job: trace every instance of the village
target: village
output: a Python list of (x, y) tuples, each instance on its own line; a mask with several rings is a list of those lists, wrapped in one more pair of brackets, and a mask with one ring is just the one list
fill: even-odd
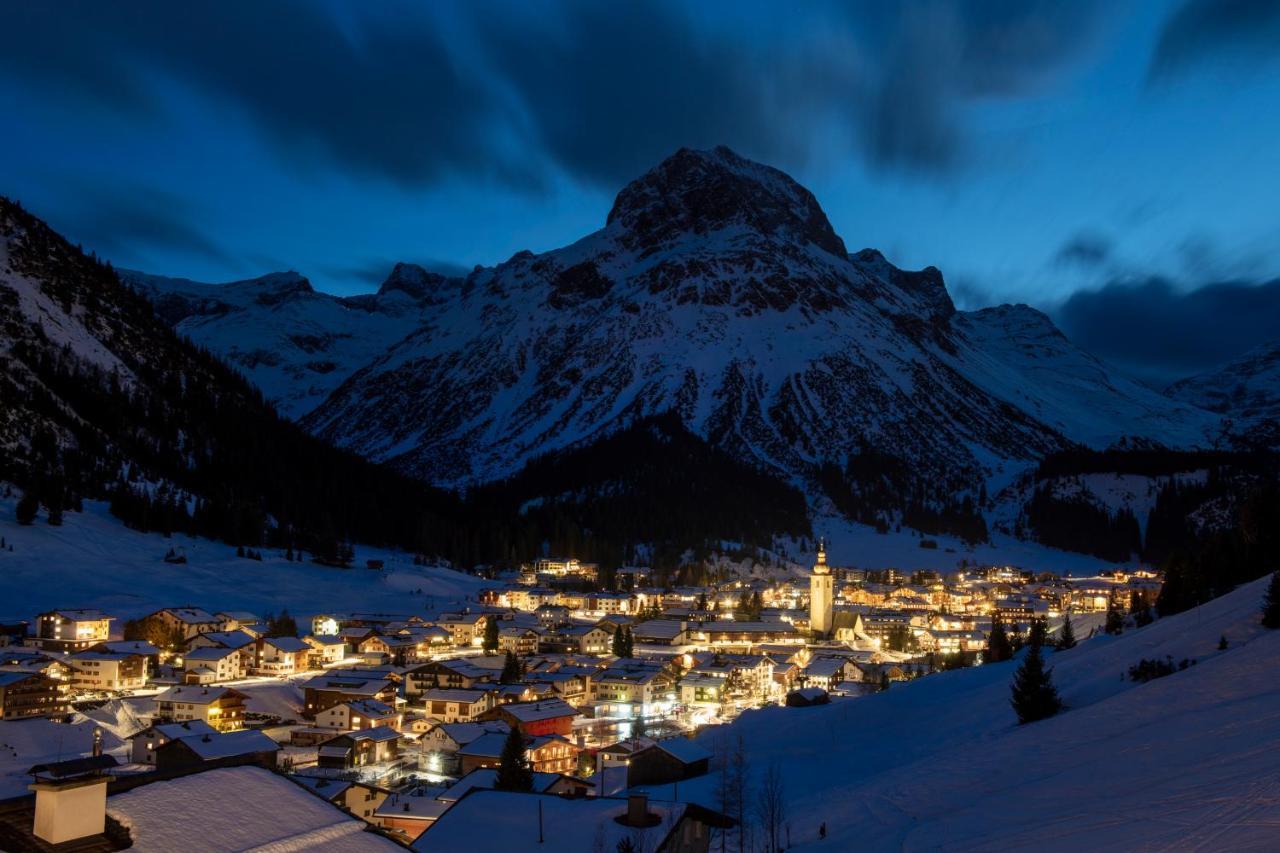
[(95, 732), (90, 754), (70, 759), (90, 764), (89, 777), (118, 780), (243, 765), (269, 767), (401, 843), (412, 843), (441, 820), (467, 791), (494, 789), (515, 730), (536, 791), (576, 798), (614, 797), (707, 775), (715, 757), (689, 738), (703, 727), (729, 722), (750, 708), (847, 702), (938, 670), (982, 663), (994, 625), (1016, 640), (1041, 619), (1052, 633), (1074, 618), (1077, 630), (1096, 630), (1108, 614), (1136, 612), (1160, 591), (1154, 573), (1117, 571), (1082, 580), (988, 566), (954, 573), (871, 571), (829, 565), (822, 547), (810, 572), (785, 580), (740, 579), (705, 588), (654, 588), (645, 568), (626, 567), (614, 573), (616, 589), (601, 589), (596, 565), (571, 559), (535, 561), (483, 591), (463, 608), (433, 613), (325, 612), (306, 619), (175, 606), (124, 622), (101, 610), (61, 609), (37, 615), (33, 624), (5, 625), (0, 658), (0, 731), (35, 718), (57, 721), (114, 708), (125, 709), (134, 731)]

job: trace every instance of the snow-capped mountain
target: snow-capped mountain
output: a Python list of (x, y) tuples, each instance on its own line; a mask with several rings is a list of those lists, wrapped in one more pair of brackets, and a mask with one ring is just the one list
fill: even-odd
[(365, 365), (422, 323), (425, 312), (448, 296), (459, 283), (411, 264), (397, 264), (376, 294), (342, 298), (316, 292), (305, 277), (295, 272), (275, 273), (244, 281), (216, 285), (122, 270), (121, 278), (154, 302), (158, 314), (183, 335), (221, 356), (247, 376), (287, 416), (297, 418), (313, 409), (358, 368)]
[(937, 269), (903, 272), (871, 249), (849, 254), (812, 194), (781, 172), (721, 149), (680, 151), (619, 192), (604, 228), (567, 247), (538, 255), (525, 251), (492, 268), (478, 268), (422, 315), (420, 326), (347, 379), (301, 423), (338, 445), (439, 483), (476, 482), (509, 475), (532, 457), (608, 433), (638, 416), (675, 410), (690, 429), (721, 447), (794, 477), (825, 461), (838, 461), (867, 444), (907, 460), (923, 475), (975, 482), (1007, 461), (1031, 459), (1074, 442), (1104, 447), (1124, 438), (1176, 446), (1205, 444), (1218, 428), (1218, 417), (1129, 381), (1070, 343), (1044, 315), (1023, 305), (957, 313)]
[(1166, 393), (1171, 397), (1223, 415), (1232, 421), (1233, 430), (1247, 434), (1280, 436), (1280, 375), (1280, 339), (1253, 350), (1217, 369), (1178, 381), (1167, 388)]

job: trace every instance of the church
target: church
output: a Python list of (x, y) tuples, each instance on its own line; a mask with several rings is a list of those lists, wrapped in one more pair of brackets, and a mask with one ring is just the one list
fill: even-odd
[(810, 579), (810, 628), (818, 636), (825, 637), (832, 631), (833, 605), (833, 578), (830, 567), (827, 565), (825, 547), (823, 543), (819, 542), (816, 560)]

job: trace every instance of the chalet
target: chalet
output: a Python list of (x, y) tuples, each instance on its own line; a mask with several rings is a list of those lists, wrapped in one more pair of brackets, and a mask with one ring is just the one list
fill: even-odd
[(551, 735), (567, 736), (571, 733), (573, 721), (579, 715), (579, 711), (561, 699), (555, 698), (533, 702), (500, 705), (481, 714), (478, 719), (483, 720), (501, 720), (511, 726), (518, 727), (526, 736)]
[(77, 690), (110, 691), (130, 690), (143, 687), (147, 679), (147, 659), (140, 654), (83, 651), (70, 656), (67, 661), (71, 668), (71, 685)]
[(568, 622), (570, 615), (570, 609), (562, 605), (549, 603), (537, 606), (533, 612), (539, 623), (545, 627), (552, 628)]
[(816, 686), (829, 691), (842, 682), (854, 680), (860, 671), (851, 659), (834, 657), (820, 657), (812, 660), (800, 676), (806, 686)]
[(486, 621), (491, 614), (479, 613), (446, 616), (436, 621), (436, 625), (450, 632), (454, 646), (462, 648), (478, 645), (483, 636)]
[(161, 653), (156, 646), (146, 640), (117, 640), (103, 642), (91, 647), (89, 651), (134, 654), (140, 655), (146, 658), (149, 674), (159, 665)]
[(256, 642), (256, 660), (251, 674), (262, 676), (283, 677), (305, 671), (309, 668), (311, 647), (298, 637), (260, 637)]
[(115, 618), (98, 610), (74, 609), (52, 611), (40, 614), (37, 619), (37, 635), (35, 641), (37, 646), (48, 651), (66, 653), (85, 650), (101, 642), (109, 640), (110, 624)]
[(62, 683), (45, 675), (33, 672), (11, 671), (0, 671), (0, 718), (6, 721), (38, 717), (51, 717), (65, 715), (68, 710)]
[[(436, 820), (432, 828), (412, 845), (417, 851), (472, 850), (481, 838), (486, 849), (518, 853), (548, 848), (573, 853), (588, 853), (593, 850), (636, 849), (686, 852), (708, 850), (713, 830), (734, 827), (733, 819), (694, 804), (649, 801), (644, 795), (636, 795), (626, 800), (607, 797), (566, 797), (546, 794), (472, 789)], [(502, 815), (502, 822), (494, 822), (493, 815)], [(598, 827), (595, 832), (583, 830), (587, 827)], [(546, 845), (537, 841), (546, 834)]]
[(221, 611), (213, 615), (222, 620), (224, 627), (223, 631), (232, 631), (237, 630), (246, 625), (254, 625), (261, 624), (262, 620), (255, 614), (245, 611)]
[(690, 628), (688, 621), (658, 619), (639, 623), (632, 630), (634, 640), (637, 644), (650, 645), (673, 646), (685, 645), (689, 642)]
[(721, 621), (708, 622), (695, 626), (691, 626), (691, 641), (714, 646), (749, 646), (765, 643), (793, 642), (798, 644), (803, 642), (803, 637), (791, 623), (780, 621), (755, 622), (751, 621)]
[(315, 715), (315, 723), (316, 727), (346, 731), (369, 729), (385, 726), (400, 732), (404, 716), (392, 706), (376, 700), (358, 700), (345, 702), (326, 709)]
[(419, 697), (428, 718), (438, 722), (449, 723), (474, 721), (482, 714), (494, 707), (495, 697), (491, 691), (476, 689), (433, 688), (422, 693)]
[(313, 668), (317, 668), (324, 664), (340, 662), (346, 655), (346, 640), (340, 636), (335, 634), (308, 634), (301, 639), (311, 649)]
[(787, 707), (807, 707), (826, 704), (830, 702), (829, 693), (821, 687), (810, 686), (789, 692), (786, 696), (785, 703)]
[(146, 620), (157, 622), (168, 632), (181, 635), (185, 641), (201, 633), (221, 632), (226, 630), (226, 620), (194, 606), (185, 606), (163, 609), (149, 615)]
[(538, 631), (531, 628), (512, 626), (499, 629), (499, 651), (510, 652), (522, 657), (536, 653), (541, 635)]
[(242, 678), (246, 676), (245, 655), (242, 650), (216, 646), (202, 646), (186, 653), (183, 658), (183, 682), (189, 684), (213, 684)]
[(304, 717), (313, 718), (320, 712), (343, 702), (374, 699), (387, 704), (395, 704), (397, 689), (393, 681), (376, 673), (363, 673), (358, 670), (332, 670), (309, 679), (303, 684), (304, 694)]
[(365, 783), (324, 777), (290, 776), (293, 781), (325, 800), (357, 817), (371, 823), (375, 812), (384, 800), (392, 794), (389, 790)]
[(399, 732), (389, 727), (379, 727), (372, 729), (349, 732), (322, 742), (318, 749), (318, 766), (322, 768), (345, 770), (393, 761), (399, 757)]
[[(556, 735), (530, 737), (526, 743), (526, 755), (533, 769), (537, 772), (567, 773), (575, 770), (582, 750), (564, 738)], [(499, 766), (503, 749), (508, 738), (508, 733), (496, 732), (483, 735), (456, 750), (460, 771), (464, 775), (480, 768), (490, 768)]]
[(279, 744), (259, 730), (241, 730), (232, 732), (218, 732), (189, 735), (169, 740), (155, 749), (155, 767), (160, 772), (194, 767), (207, 768), (253, 764), (269, 769), (275, 768)]
[(436, 790), (419, 785), (392, 793), (375, 809), (369, 820), (388, 834), (408, 845), (424, 833), (452, 804), (438, 799), (434, 796)]
[(632, 753), (627, 762), (627, 783), (629, 787), (675, 783), (707, 774), (712, 754), (685, 737), (677, 737), (658, 741)]
[(562, 699), (575, 707), (581, 706), (589, 702), (588, 676), (571, 671), (557, 671), (526, 674), (525, 683), (536, 690), (543, 685), (549, 686), (549, 693)]
[(243, 726), (246, 695), (226, 686), (207, 686), (182, 685), (171, 687), (154, 697), (156, 710), (153, 722), (183, 722), (193, 720), (204, 721), (220, 732), (235, 731)]
[(511, 730), (506, 723), (499, 721), (489, 721), (478, 723), (442, 723), (433, 725), (420, 739), (419, 743), (424, 752), (434, 752), (451, 756), (476, 739), (487, 734), (498, 733), (505, 735)]
[(659, 704), (673, 702), (675, 693), (673, 676), (662, 667), (641, 664), (631, 659), (618, 662), (592, 679), (591, 694), (598, 715), (623, 717), (648, 716), (661, 711)]
[(156, 761), (155, 750), (172, 740), (184, 737), (218, 733), (216, 729), (201, 720), (192, 720), (181, 723), (154, 724), (128, 737), (130, 744), (130, 761), (135, 764), (155, 765)]
[(714, 676), (706, 675), (690, 674), (681, 679), (679, 686), (680, 703), (688, 706), (717, 707), (723, 703), (726, 679)]
[(487, 683), (496, 680), (497, 673), (487, 668), (478, 666), (464, 659), (458, 660), (431, 661), (412, 668), (405, 674), (405, 694), (407, 698), (412, 699), (433, 688), (461, 688), (470, 689), (481, 683)]
[(378, 630), (371, 626), (347, 626), (338, 631), (337, 636), (342, 638), (349, 653), (358, 653), (360, 644), (370, 637), (378, 635)]
[(249, 649), (250, 657), (257, 637), (241, 628), (229, 631), (211, 632), (200, 633), (190, 638), (187, 642), (187, 650), (192, 650), (205, 647), (240, 649)]

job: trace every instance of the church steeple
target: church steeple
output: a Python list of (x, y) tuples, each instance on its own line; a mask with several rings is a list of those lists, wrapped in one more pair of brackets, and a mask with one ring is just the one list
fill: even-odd
[(826, 560), (825, 542), (819, 540), (815, 564), (810, 579), (810, 626), (814, 633), (824, 638), (832, 629), (833, 605), (833, 578)]

